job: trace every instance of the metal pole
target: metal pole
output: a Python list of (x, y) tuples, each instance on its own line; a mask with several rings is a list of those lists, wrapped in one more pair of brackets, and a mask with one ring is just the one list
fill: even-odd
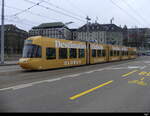
[(4, 64), (4, 0), (2, 0), (2, 10), (1, 23), (1, 64)]
[(91, 39), (89, 33), (89, 21), (91, 20), (88, 16), (86, 17), (87, 23), (87, 40), (85, 41), (89, 41)]

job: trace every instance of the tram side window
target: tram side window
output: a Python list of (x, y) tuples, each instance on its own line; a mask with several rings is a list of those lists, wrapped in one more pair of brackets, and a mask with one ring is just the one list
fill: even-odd
[(52, 59), (56, 59), (56, 49), (54, 48), (46, 48), (46, 55), (47, 59), (50, 59), (48, 60)]
[(136, 55), (136, 52), (134, 52), (134, 55)]
[(125, 51), (123, 51), (122, 54), (122, 56), (125, 56)]
[(120, 56), (120, 51), (117, 51), (117, 56)]
[(104, 58), (106, 55), (106, 51), (104, 50), (102, 50), (102, 54)]
[(38, 45), (37, 49), (36, 53), (37, 52), (35, 57), (40, 58), (41, 58), (42, 54), (41, 55), (42, 51), (41, 46), (40, 48)]
[(77, 58), (77, 49), (73, 48), (71, 48), (70, 51), (70, 58)]
[(60, 48), (59, 51), (59, 58), (62, 59), (67, 59), (67, 48)]
[(117, 51), (115, 49), (114, 54), (114, 56), (117, 56), (117, 53), (116, 55)]
[(125, 54), (126, 54), (127, 57), (128, 54), (127, 50)]
[(123, 52), (124, 53), (125, 52), (121, 51), (121, 55), (124, 56)]
[(96, 57), (96, 50), (92, 50), (92, 57)]
[(79, 58), (84, 58), (85, 56), (85, 50), (83, 49), (79, 49)]
[(99, 58), (100, 57), (102, 56), (101, 50), (97, 50), (97, 54)]
[(113, 51), (111, 49), (110, 54), (110, 56), (113, 56)]
[(124, 56), (126, 56), (126, 51), (124, 51)]
[(127, 50), (127, 52), (127, 57), (129, 54)]

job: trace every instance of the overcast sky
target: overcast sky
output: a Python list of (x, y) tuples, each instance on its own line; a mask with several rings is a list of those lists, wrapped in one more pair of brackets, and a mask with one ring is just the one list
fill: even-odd
[[(129, 27), (150, 27), (150, 22), (149, 18), (150, 14), (150, 7), (149, 9), (150, 0), (43, 0), (5, 0), (5, 24), (14, 24), (18, 26), (20, 28), (25, 30), (29, 30), (30, 29), (34, 26), (36, 26), (42, 23), (52, 22), (56, 22), (60, 21), (64, 23), (72, 21), (73, 23), (68, 26), (71, 28), (77, 28), (81, 26), (86, 23), (86, 19), (85, 19), (87, 15), (92, 19), (91, 22), (95, 22), (97, 19), (97, 22), (102, 24), (106, 24), (110, 23), (110, 19), (114, 16), (114, 24), (121, 26), (127, 25)], [(35, 4), (40, 2), (40, 6)], [(48, 2), (43, 2), (46, 1)], [(27, 9), (29, 10), (24, 10)]]

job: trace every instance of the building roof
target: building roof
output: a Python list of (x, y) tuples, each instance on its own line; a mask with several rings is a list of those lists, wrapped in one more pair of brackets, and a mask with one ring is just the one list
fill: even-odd
[(38, 26), (31, 28), (34, 29), (39, 29), (52, 28), (59, 28), (66, 27), (64, 23), (60, 22), (54, 22), (52, 23), (43, 23)]
[(101, 25), (104, 29), (106, 31), (122, 31), (122, 28), (114, 24), (101, 24)]
[[(27, 31), (20, 29), (14, 25), (12, 24), (5, 24), (4, 27), (5, 31), (9, 32), (7, 31), (16, 32), (29, 33)], [(0, 31), (1, 29), (1, 24), (0, 26)]]
[[(89, 23), (88, 26), (88, 30), (91, 31), (118, 31), (116, 32), (120, 31), (118, 32), (122, 31), (122, 28), (117, 26), (118, 25), (112, 24), (105, 24), (93, 23)], [(86, 33), (87, 29), (87, 24), (84, 25), (78, 29), (79, 33), (81, 31), (85, 31)]]
[(79, 28), (78, 31), (81, 32), (81, 31), (86, 32), (87, 30), (90, 31), (103, 31), (104, 29), (100, 24), (96, 23), (89, 23), (88, 25), (86, 24)]

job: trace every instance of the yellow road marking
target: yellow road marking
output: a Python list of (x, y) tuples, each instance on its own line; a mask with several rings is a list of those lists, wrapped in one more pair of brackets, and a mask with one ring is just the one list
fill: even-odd
[(131, 80), (133, 81), (128, 81), (129, 84), (137, 84), (143, 86), (147, 86), (147, 83), (143, 82), (145, 81), (137, 80)]
[(142, 81), (146, 78), (144, 77), (140, 79)]
[(122, 76), (122, 77), (126, 77), (138, 71), (139, 70), (134, 70), (131, 72), (127, 73), (123, 75)]
[(80, 97), (93, 91), (97, 89), (107, 85), (113, 82), (113, 80), (109, 81), (96, 87), (83, 92), (72, 97), (69, 98), (72, 100), (76, 99)]
[(150, 76), (150, 72), (140, 72), (139, 75), (146, 76)]
[(147, 72), (140, 72), (139, 75), (143, 75), (147, 74)]

